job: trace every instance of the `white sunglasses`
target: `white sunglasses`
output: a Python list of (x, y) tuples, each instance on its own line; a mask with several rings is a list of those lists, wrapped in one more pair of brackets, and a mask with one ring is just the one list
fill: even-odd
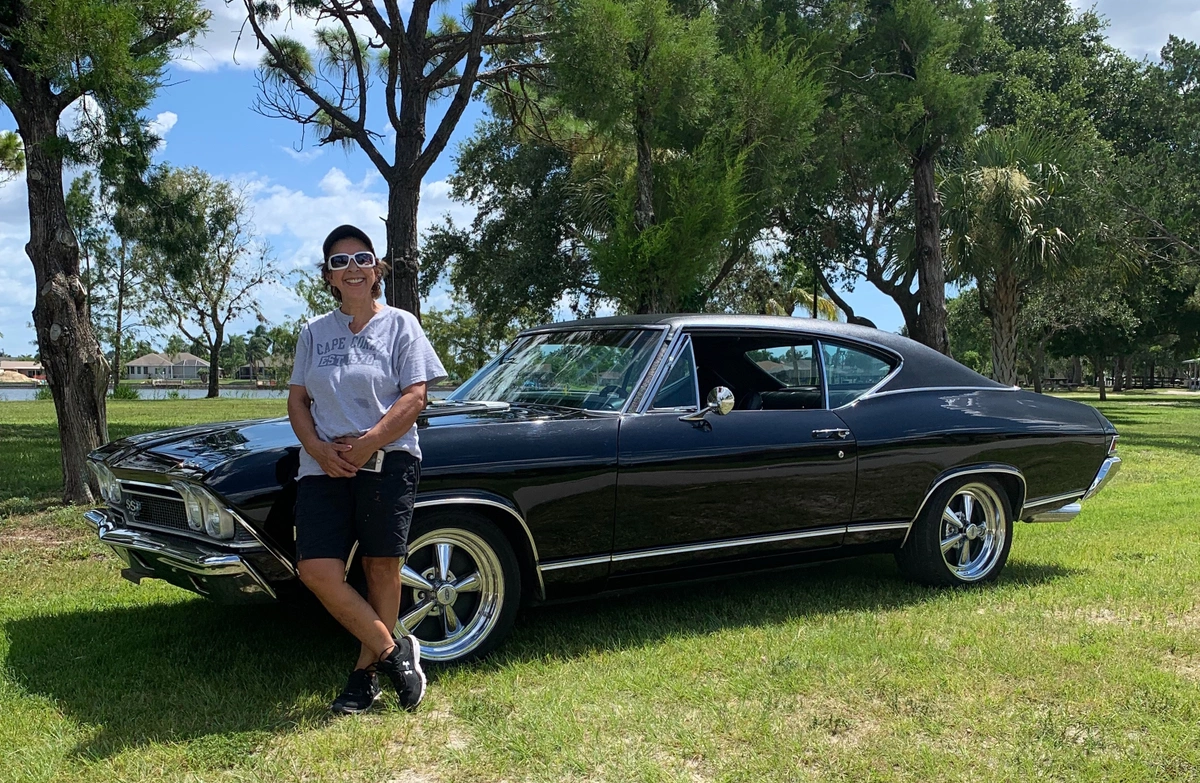
[(377, 266), (377, 260), (374, 254), (366, 251), (351, 254), (341, 253), (329, 256), (326, 263), (329, 270), (334, 271), (344, 270), (348, 268), (351, 260), (353, 260), (359, 268), (369, 268)]

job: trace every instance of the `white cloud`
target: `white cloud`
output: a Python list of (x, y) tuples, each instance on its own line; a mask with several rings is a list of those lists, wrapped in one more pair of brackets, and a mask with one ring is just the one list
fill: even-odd
[(283, 145), (279, 148), (295, 161), (304, 164), (311, 162), (324, 154), (325, 150), (320, 147), (315, 147), (301, 150), (297, 150), (290, 146)]
[[(1137, 58), (1148, 57), (1152, 60), (1157, 60), (1161, 49), (1167, 42), (1169, 33), (1193, 41), (1200, 40), (1200, 9), (1195, 0), (1156, 0), (1150, 3), (1139, 0), (1095, 0), (1094, 5), (1097, 12), (1108, 19), (1110, 23), (1106, 33), (1111, 43)], [(1093, 0), (1071, 0), (1076, 9), (1085, 10), (1093, 6)]]
[(175, 126), (178, 121), (178, 115), (170, 111), (165, 111), (158, 114), (148, 125), (148, 130), (162, 139)]
[[(175, 62), (183, 69), (193, 71), (214, 71), (223, 67), (246, 68), (256, 67), (261, 60), (262, 50), (257, 47), (253, 31), (246, 22), (246, 11), (242, 1), (204, 0), (203, 5), (211, 14), (207, 33), (200, 38), (192, 48), (179, 53)], [(315, 31), (318, 25), (314, 20), (290, 14), (285, 10), (283, 17), (277, 22), (266, 24), (263, 28), (270, 34), (285, 36), (299, 40), (311, 49), (315, 40)]]

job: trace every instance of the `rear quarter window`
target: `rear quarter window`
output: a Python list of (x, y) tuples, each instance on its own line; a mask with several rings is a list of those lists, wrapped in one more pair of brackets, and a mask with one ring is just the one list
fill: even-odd
[(878, 384), (896, 367), (896, 361), (890, 357), (886, 357), (855, 347), (833, 343), (822, 343), (823, 357), (829, 408), (836, 408), (854, 401)]

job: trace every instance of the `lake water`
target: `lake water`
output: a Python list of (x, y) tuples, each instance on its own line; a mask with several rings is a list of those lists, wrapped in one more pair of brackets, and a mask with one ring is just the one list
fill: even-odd
[[(149, 388), (138, 389), (141, 400), (166, 400), (173, 391), (183, 398), (204, 398), (207, 393), (206, 389), (193, 388), (177, 389)], [(284, 399), (287, 395), (287, 389), (222, 389), (220, 397), (232, 399), (271, 398)], [(6, 388), (0, 387), (0, 401), (22, 401), (35, 400), (37, 388)], [(450, 390), (436, 390), (429, 393), (431, 399), (441, 399), (449, 394)]]

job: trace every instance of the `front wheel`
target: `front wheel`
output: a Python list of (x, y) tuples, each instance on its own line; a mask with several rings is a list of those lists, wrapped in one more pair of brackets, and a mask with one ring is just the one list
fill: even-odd
[(401, 570), (402, 592), (400, 614), (395, 633), (411, 633), (421, 642), (421, 659), (444, 663), (462, 662), (482, 657), (496, 647), (509, 632), (515, 620), (521, 597), (520, 568), (512, 548), (502, 533), (487, 520), (467, 512), (445, 512), (415, 523), (411, 532), (408, 557)]
[(1011, 505), (1004, 490), (993, 478), (973, 478), (961, 481), (949, 482), (934, 493), (914, 524), (908, 539), (896, 556), (901, 571), (914, 580), (930, 585), (961, 586), (994, 580), (1005, 566), (1011, 546), (1013, 527)]

